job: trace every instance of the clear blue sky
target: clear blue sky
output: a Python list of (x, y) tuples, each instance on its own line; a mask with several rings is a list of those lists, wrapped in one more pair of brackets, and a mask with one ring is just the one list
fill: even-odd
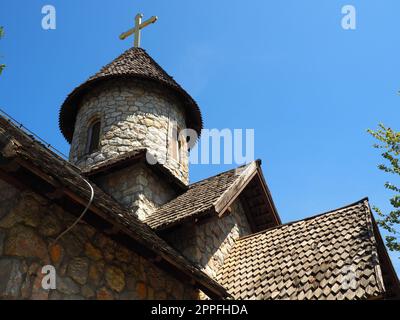
[[(0, 41), (0, 60), (8, 66), (0, 78), (0, 106), (33, 131), (67, 154), (69, 147), (58, 130), (58, 113), (61, 104), (71, 90), (132, 45), (131, 40), (119, 41), (118, 34), (132, 26), (135, 14), (142, 11), (146, 17), (157, 14), (160, 21), (143, 31), (142, 45), (198, 102), (202, 110), (206, 128), (255, 128), (256, 157), (262, 159), (264, 172), (282, 220), (287, 222), (339, 207), (369, 195), (371, 203), (387, 210), (389, 194), (383, 187), (384, 181), (398, 182), (378, 171), (379, 153), (371, 147), (374, 141), (365, 131), (369, 128), (375, 128), (380, 121), (399, 130), (400, 48), (400, 1), (396, 0), (331, 0), (327, 1), (315, 0), (243, 1), (232, 0), (204, 1), (164, 0), (129, 0), (108, 1), (88, 0), (48, 1), (2, 0), (0, 6), (0, 24), (5, 27), (6, 37)], [(357, 8), (357, 30), (347, 32), (341, 28), (341, 7), (348, 3)], [(41, 7), (48, 3), (57, 8), (57, 30), (44, 31), (41, 27)], [(190, 168), (192, 182), (230, 168), (230, 166), (194, 165)], [(399, 259), (392, 255), (396, 269), (400, 271)]]

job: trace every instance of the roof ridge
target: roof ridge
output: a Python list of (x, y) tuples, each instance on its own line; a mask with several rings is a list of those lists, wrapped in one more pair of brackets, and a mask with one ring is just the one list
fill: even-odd
[(290, 221), (286, 223), (266, 229), (255, 233), (244, 236), (236, 240), (238, 242), (258, 235), (264, 233), (283, 227), (295, 224), (301, 222), (303, 222), (315, 219), (329, 214), (336, 213), (345, 209), (350, 208), (363, 203), (367, 201), (368, 203), (369, 199), (367, 196), (357, 201), (343, 206), (332, 210), (327, 211), (307, 217), (307, 218)]
[(195, 185), (200, 183), (203, 182), (207, 181), (207, 180), (215, 178), (221, 175), (225, 174), (229, 172), (234, 171), (240, 168), (243, 168), (248, 166), (252, 163), (256, 161), (258, 160), (256, 160), (251, 162), (250, 162), (246, 164), (241, 165), (237, 167), (224, 171), (208, 177), (197, 181), (190, 184), (189, 183), (189, 188), (190, 188)]

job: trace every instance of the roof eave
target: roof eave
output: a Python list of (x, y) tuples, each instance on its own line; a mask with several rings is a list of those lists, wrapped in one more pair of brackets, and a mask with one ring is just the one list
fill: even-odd
[(188, 127), (195, 130), (200, 137), (203, 126), (203, 122), (199, 106), (197, 104), (189, 94), (182, 88), (178, 88), (162, 81), (148, 76), (131, 74), (126, 74), (124, 75), (109, 75), (87, 80), (87, 81), (75, 88), (67, 97), (60, 108), (59, 117), (59, 126), (62, 133), (67, 142), (71, 143), (77, 114), (80, 106), (80, 102), (84, 95), (94, 88), (96, 86), (111, 80), (136, 79), (153, 82), (168, 90), (169, 90), (178, 95), (182, 102), (186, 113), (186, 119)]

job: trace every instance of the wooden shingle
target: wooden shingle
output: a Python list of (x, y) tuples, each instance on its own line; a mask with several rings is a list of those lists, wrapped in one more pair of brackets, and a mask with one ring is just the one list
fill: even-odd
[[(235, 298), (261, 299), (362, 299), (378, 297), (385, 295), (385, 289), (380, 270), (381, 266), (378, 257), (378, 247), (374, 234), (370, 232), (373, 222), (367, 198), (356, 203), (340, 209), (308, 219), (280, 226), (239, 239), (218, 274), (217, 279)], [(256, 246), (265, 247), (262, 251), (252, 251), (248, 257), (249, 249)], [(259, 281), (257, 274), (263, 274), (265, 281)], [(239, 286), (241, 294), (230, 289)], [(246, 274), (246, 280), (237, 275)], [(264, 296), (259, 296), (262, 291)]]

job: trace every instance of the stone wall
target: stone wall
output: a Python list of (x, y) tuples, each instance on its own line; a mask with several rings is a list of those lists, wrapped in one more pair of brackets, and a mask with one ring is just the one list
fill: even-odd
[(162, 180), (155, 174), (144, 164), (137, 164), (131, 166), (95, 179), (96, 184), (102, 188), (105, 192), (113, 197), (117, 201), (124, 206), (130, 209), (139, 219), (143, 220), (154, 212), (155, 209), (176, 197), (176, 192), (171, 188), (169, 184)]
[(217, 273), (234, 244), (235, 240), (251, 233), (250, 227), (240, 200), (236, 200), (233, 204), (231, 213), (222, 218), (215, 217), (208, 219), (202, 223), (194, 225), (185, 225), (166, 234), (164, 237), (167, 241), (187, 258), (191, 261), (196, 264), (211, 277), (215, 279)]
[[(132, 251), (116, 243), (84, 222), (80, 223), (56, 243), (52, 244), (55, 237), (76, 219), (57, 205), (52, 204), (36, 194), (28, 191), (20, 192), (0, 179), (0, 298), (5, 299), (193, 299), (198, 297), (196, 289), (177, 280)], [(56, 290), (44, 290), (41, 285), (42, 277), (42, 266), (51, 264), (57, 270)]]
[[(83, 98), (77, 117), (70, 153), (70, 161), (81, 167), (87, 167), (98, 162), (111, 158), (138, 148), (146, 148), (160, 159), (164, 159), (166, 167), (175, 175), (185, 183), (189, 182), (188, 171), (188, 159), (187, 142), (182, 140), (179, 162), (173, 155), (170, 148), (172, 132), (174, 127), (186, 129), (185, 114), (183, 108), (176, 97), (169, 90), (161, 88), (148, 81), (142, 80), (113, 80), (106, 83), (93, 90)], [(100, 150), (91, 154), (87, 154), (88, 134), (88, 128), (93, 119), (101, 119)]]

